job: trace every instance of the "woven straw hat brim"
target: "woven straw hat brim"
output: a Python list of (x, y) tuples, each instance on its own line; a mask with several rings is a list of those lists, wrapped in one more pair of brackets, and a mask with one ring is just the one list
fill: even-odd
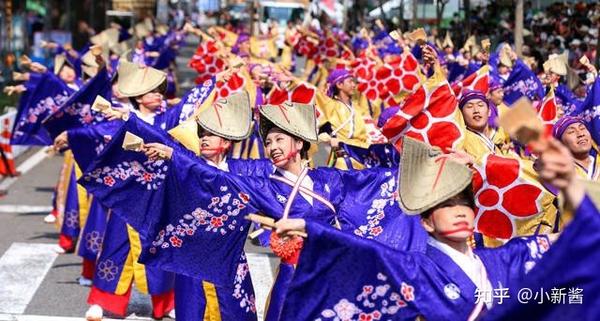
[(264, 137), (267, 135), (267, 131), (271, 128), (263, 119), (267, 120), (280, 129), (292, 135), (312, 143), (316, 143), (318, 139), (317, 134), (315, 110), (313, 105), (302, 104), (286, 102), (280, 105), (264, 105), (260, 108), (261, 120), (260, 128), (261, 136)]
[(219, 99), (197, 117), (198, 124), (207, 131), (217, 136), (232, 140), (242, 140), (248, 138), (251, 134), (251, 122), (252, 116), (249, 95), (245, 90), (233, 94), (225, 98)]
[(162, 84), (166, 79), (166, 74), (163, 72), (151, 67), (141, 67), (136, 64), (125, 61), (121, 61), (118, 70), (119, 77), (118, 84), (118, 89), (121, 94), (126, 97), (135, 97), (143, 95), (153, 90)]
[(413, 215), (420, 214), (430, 209), (463, 191), (472, 182), (472, 172), (468, 167), (448, 159), (437, 159), (441, 152), (421, 142), (406, 136), (403, 140), (403, 150), (401, 158), (401, 163), (399, 189), (400, 206), (406, 214)]

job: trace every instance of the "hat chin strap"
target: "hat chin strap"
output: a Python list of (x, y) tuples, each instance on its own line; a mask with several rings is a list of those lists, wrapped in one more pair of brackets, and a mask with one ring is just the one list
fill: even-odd
[[(474, 231), (474, 228), (468, 227), (458, 227), (460, 228), (443, 231), (438, 232), (439, 235), (445, 237), (461, 232), (467, 231), (468, 232), (472, 235)], [(432, 212), (431, 219), (433, 224), (435, 225), (435, 219), (433, 214)]]
[(220, 154), (226, 153), (225, 152), (229, 149), (222, 145), (222, 141), (221, 143), (220, 141), (219, 146), (218, 146), (214, 148), (202, 148), (200, 145), (200, 151), (214, 151)]
[(282, 163), (281, 162), (290, 160), (295, 158), (298, 153), (299, 153), (297, 148), (294, 146), (293, 139), (290, 144), (290, 152), (280, 160), (276, 162), (278, 163)]

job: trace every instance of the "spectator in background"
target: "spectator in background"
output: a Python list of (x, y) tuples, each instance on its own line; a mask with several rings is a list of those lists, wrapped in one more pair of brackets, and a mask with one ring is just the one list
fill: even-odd
[(82, 20), (79, 20), (78, 23), (77, 27), (77, 31), (73, 36), (73, 47), (77, 50), (79, 50), (85, 46), (89, 41), (90, 37), (94, 35), (95, 33), (93, 29), (88, 25), (86, 21)]

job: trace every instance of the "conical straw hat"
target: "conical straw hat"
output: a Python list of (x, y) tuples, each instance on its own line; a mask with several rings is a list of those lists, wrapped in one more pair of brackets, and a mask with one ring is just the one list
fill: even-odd
[(399, 183), (399, 195), (401, 207), (406, 214), (413, 215), (420, 214), (430, 209), (463, 191), (472, 181), (472, 171), (466, 166), (445, 158), (437, 158), (442, 154), (440, 150), (435, 149), (426, 144), (406, 136), (403, 140), (403, 150), (401, 158), (401, 165)]
[(118, 84), (118, 89), (121, 94), (126, 97), (135, 97), (143, 95), (153, 90), (163, 83), (166, 79), (166, 74), (163, 72), (148, 66), (143, 67), (127, 61), (121, 61), (118, 70), (119, 77)]
[(287, 101), (279, 105), (263, 105), (260, 109), (261, 118), (260, 123), (260, 131), (262, 138), (266, 137), (271, 124), (294, 136), (298, 137), (306, 141), (316, 143), (318, 139), (317, 134), (316, 118), (314, 105), (310, 105), (297, 103), (292, 103)]
[(197, 120), (199, 125), (210, 133), (231, 140), (243, 140), (250, 136), (251, 132), (251, 120), (252, 116), (251, 111), (249, 96), (246, 91), (241, 91), (232, 94), (225, 98), (221, 98), (217, 100), (208, 108), (198, 115)]

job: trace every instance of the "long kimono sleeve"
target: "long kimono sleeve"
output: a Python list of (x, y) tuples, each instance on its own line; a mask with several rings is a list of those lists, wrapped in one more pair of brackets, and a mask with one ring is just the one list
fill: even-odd
[(123, 124), (123, 122), (119, 120), (116, 121), (106, 122), (91, 126), (76, 128), (67, 131), (68, 141), (76, 162), (83, 171), (91, 164), (101, 152), (107, 143), (109, 137), (115, 135)]
[[(121, 217), (152, 244), (143, 250), (140, 261), (165, 270), (203, 279), (219, 285), (229, 285), (235, 276), (237, 261), (241, 254), (250, 222), (243, 218), (250, 213), (261, 212), (274, 217), (280, 217), (283, 210), (283, 204), (277, 201), (277, 192), (269, 179), (256, 177), (248, 178), (224, 172), (203, 163), (176, 148), (170, 161), (149, 161), (143, 153), (124, 151), (121, 147), (126, 132), (130, 132), (144, 139), (145, 143), (156, 142), (171, 144), (168, 137), (135, 118), (130, 118), (99, 157), (88, 169), (80, 182), (91, 193), (115, 214)], [(306, 207), (293, 206), (295, 212), (307, 211)], [(293, 202), (302, 204), (302, 200)], [(289, 213), (292, 217), (298, 213)]]
[(244, 218), (248, 214), (258, 212), (274, 217), (280, 217), (283, 210), (283, 204), (277, 201), (275, 189), (267, 177), (243, 177), (228, 173), (188, 157), (183, 153), (175, 152), (169, 166), (170, 170), (165, 181), (164, 198), (161, 205), (159, 220), (149, 232), (152, 243), (151, 247), (142, 254), (141, 262), (181, 274), (199, 278), (221, 285), (230, 284), (235, 274), (238, 260), (241, 255), (251, 222)]
[(375, 240), (386, 245), (399, 250), (406, 250), (424, 252), (426, 246), (427, 234), (421, 225), (419, 216), (409, 216), (403, 213), (397, 201), (398, 185), (397, 187), (398, 169), (375, 168), (357, 171), (336, 171), (340, 176), (341, 180), (337, 188), (341, 188), (343, 196), (337, 212), (341, 224), (342, 230), (363, 237)]
[(57, 76), (50, 72), (42, 73), (34, 89), (29, 91), (27, 99), (23, 101), (23, 105), (19, 105), (19, 110), (17, 114), (11, 136), (11, 145), (41, 145), (45, 146), (53, 143), (49, 133), (42, 125), (42, 120), (52, 113), (58, 110), (59, 106), (66, 102), (73, 91), (61, 80)]
[(423, 253), (397, 251), (370, 240), (363, 239), (314, 222), (307, 222), (307, 238), (286, 297), (281, 319), (286, 321), (303, 320), (320, 320), (324, 321), (343, 320), (412, 320), (422, 314), (427, 321), (443, 320), (466, 320), (472, 308), (472, 302), (465, 296), (460, 296), (454, 300), (450, 300), (445, 296), (444, 287), (452, 281)]
[[(596, 268), (600, 259), (600, 213), (587, 195), (576, 211), (575, 218), (567, 227), (558, 240), (519, 284), (514, 289), (514, 294), (504, 304), (494, 307), (483, 320), (566, 320), (570, 319), (585, 320), (595, 320), (600, 313), (600, 298), (597, 294), (600, 289), (600, 284)], [(540, 304), (540, 296), (536, 301), (532, 298), (524, 302), (519, 302), (516, 292), (521, 289), (529, 289), (535, 294), (545, 290), (545, 296)]]

